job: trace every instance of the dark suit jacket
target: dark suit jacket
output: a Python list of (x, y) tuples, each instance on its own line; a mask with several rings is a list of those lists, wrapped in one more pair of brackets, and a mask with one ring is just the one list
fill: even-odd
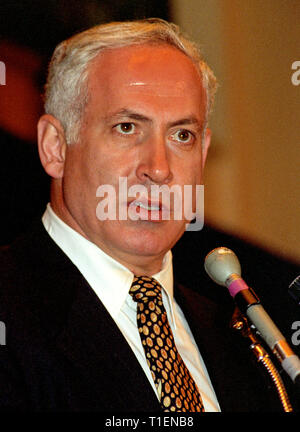
[[(1, 251), (0, 319), (6, 325), (6, 345), (0, 346), (0, 409), (16, 411), (99, 411), (115, 413), (126, 412), (159, 412), (160, 408), (155, 395), (135, 356), (99, 299), (76, 268), (51, 239), (39, 222), (31, 233)], [(247, 412), (281, 410), (276, 393), (268, 387), (268, 381), (253, 361), (244, 339), (230, 330), (228, 325), (232, 312), (228, 306), (181, 286), (176, 286), (175, 297), (185, 313), (208, 370), (222, 410), (234, 412)]]

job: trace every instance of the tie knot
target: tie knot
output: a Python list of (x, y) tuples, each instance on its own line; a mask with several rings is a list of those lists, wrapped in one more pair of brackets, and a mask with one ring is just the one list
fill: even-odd
[(161, 299), (161, 285), (153, 278), (146, 276), (138, 276), (140, 277), (135, 276), (129, 292), (132, 296), (133, 300), (139, 303), (146, 303), (152, 300), (154, 303), (157, 299)]

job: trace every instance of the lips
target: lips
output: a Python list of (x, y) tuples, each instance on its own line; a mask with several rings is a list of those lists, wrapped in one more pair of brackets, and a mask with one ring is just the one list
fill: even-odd
[(139, 198), (128, 202), (128, 214), (130, 219), (136, 220), (141, 219), (139, 220), (160, 221), (165, 219), (166, 212), (170, 213), (167, 208), (160, 202)]
[(143, 209), (150, 211), (159, 211), (161, 209), (161, 205), (160, 203), (156, 204), (150, 203), (144, 203), (137, 200), (132, 203), (132, 204)]

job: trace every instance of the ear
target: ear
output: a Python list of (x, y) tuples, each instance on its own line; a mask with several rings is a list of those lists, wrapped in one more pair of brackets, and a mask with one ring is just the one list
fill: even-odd
[(202, 144), (202, 172), (204, 169), (205, 163), (206, 161), (207, 155), (211, 140), (211, 136), (212, 134), (210, 129), (208, 128), (206, 128), (205, 133)]
[(65, 137), (64, 130), (59, 120), (53, 116), (48, 114), (45, 114), (40, 118), (37, 126), (38, 134), (38, 149), (41, 162), (47, 174), (54, 178), (62, 178), (63, 176), (67, 143)]

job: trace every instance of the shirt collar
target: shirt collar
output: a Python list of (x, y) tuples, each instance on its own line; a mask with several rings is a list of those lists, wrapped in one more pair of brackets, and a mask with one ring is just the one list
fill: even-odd
[[(48, 204), (42, 219), (45, 228), (51, 237), (69, 258), (82, 274), (98, 296), (114, 320), (119, 313), (128, 295), (134, 276), (131, 271), (114, 259), (105, 253), (97, 246), (74, 230), (59, 218), (53, 210), (50, 204)], [(163, 300), (169, 318), (175, 327), (175, 322), (173, 308), (173, 281), (172, 252), (168, 251), (163, 260), (161, 271), (152, 276), (161, 284), (163, 288), (162, 292)]]

